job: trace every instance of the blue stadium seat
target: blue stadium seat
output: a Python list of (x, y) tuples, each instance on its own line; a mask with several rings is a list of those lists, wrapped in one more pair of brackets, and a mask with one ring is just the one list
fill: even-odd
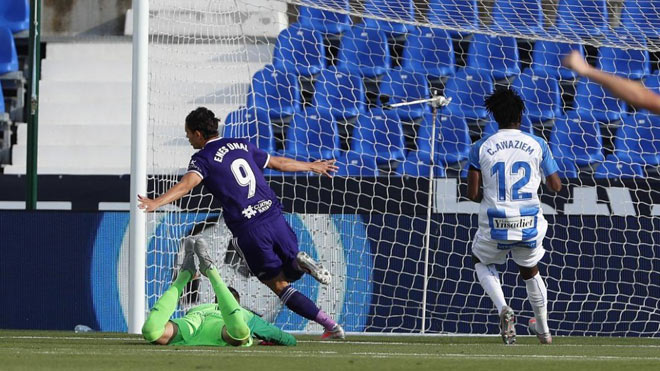
[[(425, 75), (398, 69), (394, 69), (386, 73), (380, 83), (380, 91), (381, 97), (385, 96), (389, 97), (388, 103), (392, 104), (411, 101), (415, 100), (426, 99), (430, 97), (429, 87)], [(393, 109), (402, 121), (412, 121), (420, 117), (425, 113), (430, 111), (430, 105), (427, 103), (419, 104), (395, 108)]]
[(558, 174), (560, 178), (569, 179), (574, 178), (578, 178), (578, 170), (576, 165), (574, 161), (569, 158), (555, 158), (556, 162), (558, 166)]
[(656, 143), (660, 138), (654, 138), (654, 133), (652, 129), (652, 123), (649, 116), (642, 113), (628, 116), (623, 119), (622, 124), (617, 131), (614, 143), (614, 155), (620, 160), (625, 163), (655, 166), (660, 165), (660, 154), (656, 148)]
[(455, 72), (455, 57), (453, 43), (449, 34), (446, 30), (426, 27), (415, 27), (408, 35), (406, 39), (406, 44), (404, 49), (402, 67), (406, 70), (425, 74), (432, 80), (436, 80), (442, 77), (453, 75)]
[(19, 71), (18, 60), (13, 34), (9, 28), (0, 26), (0, 76), (5, 74)]
[(298, 22), (308, 27), (327, 34), (339, 34), (351, 28), (352, 23), (351, 18), (349, 13), (350, 7), (348, 0), (333, 0), (332, 5), (334, 9), (340, 9), (346, 11), (346, 13), (342, 13), (318, 9), (311, 6), (328, 6), (327, 1), (321, 0), (303, 0), (302, 3), (310, 6), (300, 6), (299, 11)]
[(324, 117), (311, 108), (302, 112), (295, 113), (288, 125), (287, 131), (284, 144), (284, 155), (293, 158), (301, 160), (307, 160), (330, 159), (334, 158), (338, 152), (340, 145), (337, 124), (333, 118)]
[(589, 166), (598, 162), (602, 162), (604, 157), (602, 151), (602, 139), (599, 122), (592, 120), (590, 121), (580, 117), (573, 112), (570, 112), (565, 116), (560, 117), (555, 120), (550, 139), (550, 148), (555, 157), (564, 161), (573, 161), (578, 167)]
[(578, 37), (583, 38), (591, 38), (605, 34), (608, 28), (608, 21), (607, 0), (560, 0), (558, 7), (556, 25), (555, 27), (558, 32), (570, 38)]
[(598, 166), (595, 170), (594, 175), (595, 178), (627, 178), (644, 177), (644, 170), (640, 164), (627, 162), (618, 158), (614, 155), (608, 155), (603, 163)]
[[(641, 79), (650, 73), (651, 68), (650, 61), (650, 56), (648, 50), (630, 49), (623, 49), (605, 46), (601, 46), (598, 52), (597, 67), (607, 72), (633, 79)], [(642, 45), (647, 45), (641, 36), (636, 42)]]
[(368, 112), (359, 116), (354, 128), (351, 141), (350, 148), (352, 152), (357, 153), (364, 157), (375, 157), (378, 164), (384, 164), (394, 161), (401, 161), (405, 159), (405, 142), (401, 122), (392, 115), (386, 115), (382, 109), (375, 108)]
[(320, 32), (307, 28), (298, 24), (294, 24), (279, 33), (275, 46), (273, 58), (273, 63), (277, 69), (303, 76), (311, 76), (316, 74), (324, 68), (326, 59), (325, 54), (325, 49), (323, 36)]
[[(430, 158), (428, 155), (423, 159), (420, 157), (418, 152), (410, 152), (405, 160), (399, 164), (396, 170), (396, 175), (419, 177), (429, 177), (431, 168), (430, 163), (424, 161)], [(433, 178), (445, 178), (447, 175), (444, 166), (436, 164), (433, 168)]]
[(660, 71), (656, 71), (656, 72), (652, 74), (645, 77), (643, 84), (649, 89), (654, 91), (659, 94), (660, 94)]
[(625, 30), (634, 34), (640, 33), (644, 34), (647, 38), (655, 38), (660, 37), (660, 0), (625, 0), (621, 12), (620, 21), (621, 25)]
[(268, 152), (275, 152), (276, 149), (273, 132), (269, 117), (266, 111), (254, 108), (241, 107), (237, 110), (229, 113), (224, 122), (223, 137), (230, 138), (242, 138), (247, 137), (254, 144), (258, 147)]
[(442, 110), (445, 114), (463, 117), (469, 120), (476, 120), (486, 118), (488, 114), (484, 107), (484, 101), (485, 97), (493, 92), (494, 86), (491, 76), (469, 68), (460, 69), (453, 77), (448, 78), (444, 92), (445, 96), (452, 98), (452, 102)]
[[(482, 137), (487, 135), (491, 135), (495, 133), (500, 129), (496, 121), (492, 120), (488, 120), (488, 121), (484, 127)], [(533, 126), (530, 120), (524, 112), (520, 130), (527, 133), (533, 134), (534, 132)]]
[(291, 116), (300, 106), (300, 89), (298, 83), (298, 77), (294, 74), (279, 70), (272, 65), (266, 65), (263, 69), (256, 72), (252, 79), (251, 93), (248, 93), (247, 106), (266, 110), (271, 120), (283, 120)]
[(596, 83), (592, 82), (587, 79), (580, 79), (577, 84), (575, 96), (573, 105), (576, 113), (582, 118), (603, 122), (613, 122), (621, 119), (626, 112), (627, 104), (622, 100), (615, 98), (600, 85)]
[(5, 0), (0, 2), (0, 25), (9, 28), (12, 33), (18, 33), (29, 30), (30, 20), (29, 22), (30, 10), (29, 0)]
[(492, 13), (493, 22), (490, 28), (497, 32), (504, 32), (521, 34), (527, 36), (535, 34), (543, 34), (544, 30), (543, 28), (544, 18), (541, 0), (496, 0), (494, 3)]
[(553, 77), (544, 72), (536, 72), (528, 68), (513, 82), (512, 87), (519, 92), (525, 103), (525, 111), (524, 116), (534, 122), (541, 122), (553, 119), (562, 113), (561, 95), (558, 81)]
[(482, 34), (474, 34), (468, 50), (467, 64), (468, 66), (491, 74), (495, 80), (503, 79), (520, 73), (519, 58), (519, 54), (516, 39), (512, 37), (497, 36), (493, 36)]
[(391, 37), (395, 37), (408, 33), (408, 27), (406, 23), (386, 21), (372, 18), (369, 18), (370, 15), (375, 17), (401, 20), (411, 22), (415, 22), (414, 11), (414, 5), (412, 0), (366, 0), (364, 3), (365, 15), (362, 19), (367, 26), (384, 32)]
[(460, 32), (453, 29), (465, 29), (469, 31), (473, 31), (479, 29), (480, 22), (478, 12), (477, 0), (429, 0), (427, 19), (429, 23), (447, 27), (452, 36), (460, 35)]
[(338, 59), (338, 67), (342, 68), (352, 73), (360, 75), (364, 77), (374, 77), (379, 76), (386, 72), (390, 67), (391, 62), (390, 57), (389, 47), (386, 34), (381, 31), (361, 25), (356, 25), (342, 35)]
[(434, 156), (436, 164), (450, 165), (455, 164), (467, 159), (471, 145), (471, 141), (467, 124), (463, 118), (455, 116), (439, 115), (436, 124), (436, 129), (435, 140), (431, 139), (432, 123), (432, 114), (426, 113), (423, 118), (418, 129), (417, 140), (418, 155), (421, 160), (430, 164), (430, 158), (431, 142), (435, 143)]
[(539, 40), (535, 42), (532, 53), (532, 69), (536, 72), (544, 72), (558, 79), (573, 79), (578, 76), (575, 72), (562, 66), (561, 60), (573, 50), (578, 50), (584, 57), (585, 53), (584, 48), (581, 44), (572, 44), (555, 42), (549, 41)]
[(333, 174), (336, 176), (366, 176), (364, 177), (378, 176), (379, 172), (376, 161), (376, 157), (367, 155), (365, 156), (359, 153), (351, 151), (341, 153), (336, 159), (338, 161), (334, 164), (338, 166), (337, 172)]
[(316, 78), (312, 105), (324, 115), (330, 115), (338, 120), (346, 120), (365, 112), (366, 108), (366, 103), (365, 89), (362, 80), (359, 76), (351, 74), (345, 71), (333, 67), (322, 71)]

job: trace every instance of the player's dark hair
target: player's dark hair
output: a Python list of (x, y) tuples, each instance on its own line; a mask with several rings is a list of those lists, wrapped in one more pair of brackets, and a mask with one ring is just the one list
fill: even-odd
[(207, 139), (218, 136), (218, 131), (219, 119), (216, 118), (213, 112), (204, 107), (199, 107), (188, 114), (185, 120), (186, 127), (192, 132), (199, 131), (205, 139)]
[(515, 127), (514, 124), (520, 124), (522, 118), (522, 114), (525, 108), (522, 98), (511, 88), (497, 88), (490, 96), (486, 97), (484, 104), (487, 111), (492, 114), (500, 129)]

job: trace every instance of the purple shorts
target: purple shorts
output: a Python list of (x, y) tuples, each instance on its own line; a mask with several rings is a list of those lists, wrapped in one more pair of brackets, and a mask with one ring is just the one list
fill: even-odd
[(296, 257), (299, 251), (297, 237), (282, 215), (276, 217), (267, 219), (260, 223), (252, 225), (248, 228), (235, 234), (231, 242), (246, 262), (251, 272), (261, 281), (268, 280), (283, 272), (289, 282), (297, 281), (304, 273), (296, 269)]

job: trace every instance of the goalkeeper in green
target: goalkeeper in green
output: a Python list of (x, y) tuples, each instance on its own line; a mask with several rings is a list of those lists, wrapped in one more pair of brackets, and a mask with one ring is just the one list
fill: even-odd
[[(241, 307), (220, 276), (209, 255), (207, 243), (202, 239), (193, 240), (189, 239), (184, 243), (185, 249), (184, 260), (177, 278), (156, 302), (142, 328), (143, 337), (151, 343), (161, 345), (201, 345), (224, 346), (250, 346), (253, 342), (253, 337), (269, 343), (281, 345), (296, 345), (296, 339), (291, 335), (270, 324), (251, 312)], [(217, 304), (203, 304), (189, 310), (183, 318), (171, 319), (184, 288), (197, 271), (193, 254), (197, 254), (200, 264), (200, 272), (209, 279), (215, 293)]]

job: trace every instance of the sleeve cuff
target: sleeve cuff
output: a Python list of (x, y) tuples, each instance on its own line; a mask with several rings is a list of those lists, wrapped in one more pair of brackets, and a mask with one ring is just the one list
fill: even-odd
[(193, 170), (189, 170), (185, 173), (187, 174), (188, 173), (192, 173), (197, 174), (203, 181), (204, 177), (199, 171)]
[(271, 156), (270, 154), (267, 154), (267, 157), (265, 162), (263, 166), (264, 170), (266, 168), (270, 160)]

